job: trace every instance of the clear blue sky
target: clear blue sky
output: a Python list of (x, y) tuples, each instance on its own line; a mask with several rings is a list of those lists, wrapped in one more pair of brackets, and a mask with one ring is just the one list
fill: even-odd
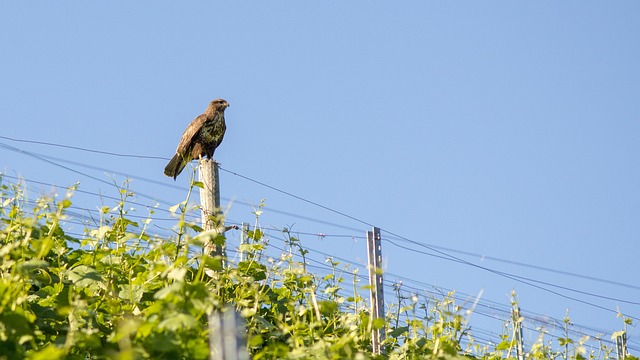
[[(64, 144), (112, 152), (170, 157), (186, 125), (214, 98), (223, 97), (232, 105), (226, 112), (228, 131), (215, 157), (227, 169), (319, 203), (418, 242), (620, 282), (637, 288), (618, 286), (456, 253), (450, 254), (490, 269), (632, 302), (640, 302), (638, 267), (640, 228), (640, 1), (557, 1), (515, 2), (409, 1), (401, 3), (375, 2), (236, 2), (223, 4), (138, 1), (124, 4), (84, 2), (3, 2), (0, 6), (0, 115), (3, 136)], [(562, 319), (567, 308), (574, 323), (612, 332), (623, 326), (615, 314), (467, 265), (428, 256), (383, 242), (384, 265), (390, 273), (474, 295), (483, 289), (482, 299), (508, 306), (511, 289), (517, 290), (522, 310)], [(363, 236), (368, 227), (224, 172), (221, 176), (222, 197), (236, 200), (229, 216), (233, 221), (252, 221), (251, 208), (239, 202), (258, 203), (267, 198), (262, 224), (269, 229), (293, 225), (300, 232)], [(108, 169), (107, 173), (67, 163), (55, 162), (107, 181), (114, 171), (133, 176), (132, 189), (172, 204), (183, 200), (189, 177), (182, 175), (172, 188), (139, 179), (175, 184), (162, 173), (165, 161), (115, 157), (1, 139), (1, 144)], [(80, 180), (82, 190), (115, 196), (112, 186), (0, 146), (0, 169), (8, 175), (65, 186)], [(365, 242), (359, 238), (302, 236), (303, 245), (348, 259), (356, 265), (366, 261)], [(640, 318), (640, 306), (542, 285), (559, 293)], [(101, 201), (95, 196), (78, 194), (74, 205), (95, 209)], [(500, 325), (476, 314), (477, 327), (500, 334)], [(279, 210), (343, 226), (339, 227), (281, 214)], [(34, 184), (32, 195), (51, 188)], [(398, 244), (433, 253), (408, 242)], [(630, 342), (640, 349), (637, 333)]]

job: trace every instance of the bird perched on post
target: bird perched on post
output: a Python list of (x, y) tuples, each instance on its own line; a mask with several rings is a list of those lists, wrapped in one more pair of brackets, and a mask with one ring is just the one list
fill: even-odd
[(184, 132), (176, 150), (176, 153), (164, 169), (164, 174), (175, 179), (189, 162), (206, 156), (210, 159), (213, 158), (214, 151), (222, 142), (226, 127), (224, 116), (224, 111), (229, 105), (227, 101), (223, 99), (212, 100), (205, 112), (194, 119), (188, 126)]

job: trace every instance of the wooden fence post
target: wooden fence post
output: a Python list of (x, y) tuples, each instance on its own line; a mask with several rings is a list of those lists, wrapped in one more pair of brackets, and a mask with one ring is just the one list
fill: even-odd
[[(219, 174), (218, 165), (213, 159), (203, 159), (199, 160), (199, 181), (204, 185), (200, 190), (200, 201), (202, 213), (202, 227), (204, 231), (219, 229), (223, 232), (224, 226), (222, 219), (220, 208)], [(212, 236), (205, 240), (204, 251), (206, 255), (217, 255), (222, 256), (222, 248), (215, 245), (212, 241)]]
[[(373, 231), (366, 231), (369, 268), (369, 278), (371, 301), (371, 320), (372, 324), (377, 319), (381, 319), (385, 322), (384, 295), (382, 269), (381, 240), (380, 229), (373, 226)], [(382, 344), (385, 338), (385, 327), (383, 324), (382, 328), (376, 329), (372, 329), (372, 346), (374, 354), (382, 354), (384, 351)]]

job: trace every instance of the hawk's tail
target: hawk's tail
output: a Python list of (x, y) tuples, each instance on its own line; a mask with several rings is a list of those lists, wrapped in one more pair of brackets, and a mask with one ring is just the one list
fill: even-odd
[(164, 170), (164, 173), (166, 176), (173, 177), (175, 181), (175, 179), (182, 171), (186, 165), (187, 164), (181, 160), (183, 160), (181, 156), (177, 152), (167, 165)]

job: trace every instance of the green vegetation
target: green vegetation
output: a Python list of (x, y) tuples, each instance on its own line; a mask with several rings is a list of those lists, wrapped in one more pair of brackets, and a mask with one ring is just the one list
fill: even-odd
[[(198, 210), (186, 200), (172, 209), (176, 215), (175, 238), (158, 238), (147, 233), (154, 210), (142, 221), (132, 221), (128, 215), (128, 202), (133, 195), (126, 187), (120, 191), (120, 201), (112, 206), (104, 206), (95, 227), (85, 229), (85, 236), (78, 238), (66, 235), (63, 229), (74, 188), (61, 200), (45, 196), (29, 203), (19, 185), (0, 183), (0, 359), (209, 359), (209, 314), (233, 306), (246, 321), (247, 349), (254, 359), (498, 359), (514, 357), (513, 324), (506, 323), (499, 343), (491, 347), (476, 343), (466, 323), (468, 314), (462, 313), (448, 293), (424, 303), (398, 290), (391, 301), (386, 322), (371, 322), (368, 315), (368, 303), (361, 295), (363, 286), (348, 265), (327, 259), (334, 272), (321, 276), (308, 271), (303, 246), (287, 228), (283, 232), (289, 247), (278, 257), (266, 257), (267, 242), (259, 226), (249, 233), (250, 243), (242, 247), (246, 260), (223, 267), (223, 258), (202, 255), (203, 240), (198, 226), (185, 220), (187, 213)], [(527, 359), (607, 359), (615, 355), (612, 349), (604, 345), (588, 347), (585, 339), (553, 339), (561, 345), (554, 349), (541, 331), (540, 340), (528, 350)], [(372, 327), (387, 328), (386, 355), (373, 356), (370, 346)], [(220, 245), (225, 239), (220, 234), (211, 240)], [(258, 226), (259, 208), (255, 213)]]

